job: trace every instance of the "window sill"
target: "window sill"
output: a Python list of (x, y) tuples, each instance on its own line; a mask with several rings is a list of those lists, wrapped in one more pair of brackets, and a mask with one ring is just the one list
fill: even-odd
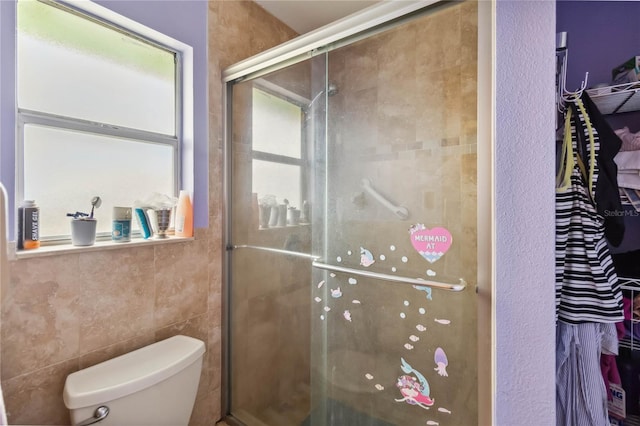
[(111, 240), (96, 241), (94, 245), (90, 246), (73, 246), (70, 242), (65, 244), (56, 244), (42, 245), (40, 248), (27, 250), (11, 250), (15, 254), (14, 258), (19, 260), (24, 259), (57, 255), (64, 254), (80, 253), (118, 249), (131, 247), (150, 246), (178, 243), (195, 240), (195, 237), (179, 237), (172, 236), (162, 239), (151, 238), (147, 239), (139, 238), (133, 238), (128, 242), (115, 242)]

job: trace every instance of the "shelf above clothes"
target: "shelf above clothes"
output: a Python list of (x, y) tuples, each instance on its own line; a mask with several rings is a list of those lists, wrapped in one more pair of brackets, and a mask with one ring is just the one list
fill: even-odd
[(640, 82), (635, 82), (617, 85), (588, 89), (587, 92), (602, 114), (607, 115), (627, 112), (640, 111)]

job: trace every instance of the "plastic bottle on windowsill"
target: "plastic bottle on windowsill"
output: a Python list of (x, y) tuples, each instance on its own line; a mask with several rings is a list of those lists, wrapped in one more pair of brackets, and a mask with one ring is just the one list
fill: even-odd
[(175, 227), (175, 236), (182, 237), (193, 237), (193, 208), (190, 197), (189, 192), (185, 190), (181, 190), (179, 196), (176, 210)]

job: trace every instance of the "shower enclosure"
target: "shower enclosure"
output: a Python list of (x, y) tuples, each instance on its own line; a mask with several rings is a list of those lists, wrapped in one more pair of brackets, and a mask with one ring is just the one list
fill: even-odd
[(227, 253), (225, 390), (228, 422), (251, 426), (470, 425), (486, 422), (490, 415), (490, 335), (488, 281), (490, 277), (489, 142), (479, 94), (491, 83), (478, 65), (480, 4), (474, 1), (420, 5), (361, 31), (283, 58), (262, 56), (226, 70), (227, 88)]

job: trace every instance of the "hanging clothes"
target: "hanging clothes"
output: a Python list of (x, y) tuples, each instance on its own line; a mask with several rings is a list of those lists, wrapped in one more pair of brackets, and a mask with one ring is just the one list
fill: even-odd
[(604, 233), (604, 218), (596, 208), (596, 185), (599, 175), (599, 168), (596, 160), (599, 149), (598, 135), (580, 99), (576, 99), (569, 107), (566, 115), (565, 128), (565, 136), (562, 149), (565, 167), (561, 169), (557, 180), (556, 201), (556, 318), (567, 323), (581, 323), (585, 322), (614, 323), (623, 320), (622, 294)]
[(583, 92), (581, 99), (592, 126), (597, 134), (598, 146), (596, 157), (597, 165), (599, 170), (595, 190), (596, 207), (598, 212), (604, 216), (604, 226), (605, 236), (610, 244), (616, 247), (620, 245), (623, 239), (625, 230), (625, 223), (624, 216), (607, 213), (615, 211), (623, 211), (618, 182), (618, 169), (615, 158), (621, 149), (623, 142), (606, 120), (590, 97), (587, 92)]
[(615, 324), (592, 323), (570, 324), (558, 321), (556, 339), (556, 426), (602, 426), (609, 425), (607, 406), (608, 393), (603, 380), (600, 361), (600, 355), (603, 350), (617, 354), (618, 349)]

